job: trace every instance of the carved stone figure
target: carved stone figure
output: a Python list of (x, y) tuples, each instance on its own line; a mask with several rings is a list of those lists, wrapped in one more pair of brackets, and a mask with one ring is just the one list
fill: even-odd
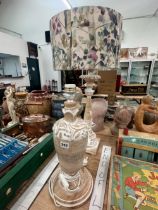
[(126, 106), (121, 106), (117, 108), (114, 116), (114, 121), (117, 127), (122, 129), (127, 127), (131, 120), (132, 114), (131, 110), (127, 108), (129, 107)]
[(117, 108), (114, 115), (114, 123), (112, 127), (111, 126), (111, 130), (112, 134), (117, 135), (118, 135), (119, 128), (120, 129), (122, 129), (127, 128), (131, 121), (134, 113), (132, 112), (131, 108), (130, 108), (126, 106), (121, 106)]
[(143, 119), (144, 121), (144, 113), (147, 112), (156, 114), (158, 117), (158, 112), (157, 107), (152, 105), (151, 102), (152, 102), (152, 98), (149, 96), (145, 96), (142, 101), (141, 105), (138, 108), (135, 114), (135, 125), (137, 130), (140, 131), (150, 133), (158, 134), (158, 120), (157, 120), (153, 123), (149, 125), (144, 124)]
[(4, 94), (5, 92), (6, 100), (10, 116), (12, 121), (8, 123), (7, 127), (8, 126), (10, 126), (18, 122), (18, 119), (16, 115), (15, 108), (14, 103), (15, 105), (15, 100), (13, 96), (14, 89), (10, 86), (8, 86), (5, 91)]

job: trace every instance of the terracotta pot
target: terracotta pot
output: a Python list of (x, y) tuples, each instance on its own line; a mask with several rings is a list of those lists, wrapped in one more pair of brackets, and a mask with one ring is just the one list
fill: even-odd
[(96, 132), (101, 130), (104, 129), (104, 120), (107, 110), (108, 106), (108, 102), (105, 99), (101, 98), (94, 98), (96, 99), (92, 99), (92, 121), (96, 124), (92, 127), (93, 131), (95, 131)]
[(50, 121), (50, 117), (46, 115), (38, 114), (34, 114), (36, 115), (30, 115), (23, 118), (22, 117), (23, 127), (24, 131), (27, 136), (30, 137), (34, 138), (35, 137), (40, 137), (44, 134), (48, 132), (50, 132), (51, 128)]
[(26, 99), (26, 97), (28, 93), (26, 92), (15, 92), (15, 98), (18, 99)]
[(35, 90), (33, 91), (28, 95), (27, 102), (26, 102), (29, 113), (30, 114), (40, 114), (51, 115), (51, 100), (52, 100), (50, 95), (45, 91), (39, 90)]

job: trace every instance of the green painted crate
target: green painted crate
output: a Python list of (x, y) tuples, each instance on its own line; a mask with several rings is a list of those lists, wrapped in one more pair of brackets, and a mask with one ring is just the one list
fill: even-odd
[(7, 204), (15, 197), (17, 189), (21, 186), (23, 182), (30, 178), (44, 161), (54, 150), (53, 135), (51, 132), (50, 135), (46, 137), (43, 141), (36, 146), (18, 162), (16, 165), (1, 178), (0, 179), (0, 210), (4, 210)]

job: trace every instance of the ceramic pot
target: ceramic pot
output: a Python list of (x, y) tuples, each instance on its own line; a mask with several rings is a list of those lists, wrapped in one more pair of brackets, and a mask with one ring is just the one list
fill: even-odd
[(96, 99), (92, 99), (92, 121), (93, 121), (95, 125), (92, 127), (93, 131), (95, 131), (96, 132), (101, 130), (104, 129), (104, 120), (107, 110), (108, 107), (108, 103), (105, 99), (101, 98), (94, 98)]
[(15, 95), (15, 100), (16, 98), (15, 105), (15, 109), (16, 113), (19, 117), (20, 122), (21, 120), (24, 116), (30, 115), (29, 114), (26, 104), (25, 105), (27, 94), (29, 93), (25, 92), (16, 92)]
[(62, 110), (62, 109), (64, 106), (64, 101), (67, 99), (54, 99), (52, 102), (52, 115), (55, 119), (59, 119), (63, 117), (64, 116)]
[(77, 102), (73, 101), (66, 101), (64, 104), (65, 106), (63, 110), (64, 116), (64, 118), (60, 119), (55, 123), (53, 127), (54, 135), (54, 143), (56, 151), (58, 155), (60, 166), (62, 171), (70, 176), (73, 176), (82, 168), (84, 156), (86, 149), (88, 137), (88, 128), (86, 123), (85, 123), (83, 119), (77, 117), (77, 116), (79, 109)]
[(39, 90), (35, 90), (33, 91), (29, 94), (28, 95), (27, 102), (26, 102), (29, 113), (30, 114), (40, 114), (51, 115), (51, 100), (52, 100), (50, 95), (45, 91)]
[(22, 118), (24, 133), (29, 137), (33, 138), (38, 137), (38, 138), (42, 136), (42, 135), (51, 131), (50, 118), (49, 116), (40, 114), (33, 114), (35, 115), (24, 116), (26, 117)]

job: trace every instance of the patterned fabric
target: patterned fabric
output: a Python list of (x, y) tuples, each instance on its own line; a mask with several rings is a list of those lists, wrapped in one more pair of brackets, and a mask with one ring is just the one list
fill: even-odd
[(122, 18), (120, 14), (114, 10), (109, 8), (100, 7), (92, 6), (87, 6), (85, 7), (77, 7), (70, 10), (66, 10), (52, 17), (50, 22), (51, 40), (53, 55), (54, 69), (59, 70), (76, 70), (80, 69), (87, 70), (93, 69), (98, 70), (105, 70), (118, 67), (118, 57), (120, 50), (121, 37), (122, 25)]

